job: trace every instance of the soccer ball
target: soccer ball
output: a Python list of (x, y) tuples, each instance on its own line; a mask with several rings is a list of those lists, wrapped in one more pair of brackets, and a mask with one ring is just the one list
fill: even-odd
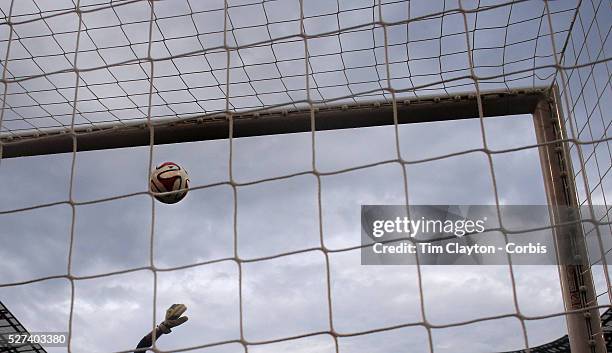
[(189, 177), (186, 170), (182, 168), (177, 164), (172, 162), (165, 162), (156, 167), (156, 169), (150, 174), (150, 188), (151, 192), (158, 193), (176, 191), (175, 193), (163, 195), (153, 195), (159, 201), (168, 204), (173, 204), (178, 202), (184, 198), (188, 192), (189, 182)]

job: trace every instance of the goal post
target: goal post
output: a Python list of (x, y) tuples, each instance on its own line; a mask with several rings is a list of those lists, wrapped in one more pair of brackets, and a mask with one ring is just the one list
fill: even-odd
[[(329, 104), (314, 107), (315, 131), (390, 125), (394, 124), (393, 114), (394, 104), (397, 111), (397, 119), (399, 124), (479, 118), (479, 112), (475, 92), (461, 94), (430, 96), (404, 100), (398, 102), (384, 101), (365, 102), (356, 104)], [(95, 130), (84, 128), (52, 130), (34, 135), (30, 133), (0, 136), (0, 142), (2, 149), (2, 158), (7, 158), (73, 152), (73, 141), (76, 142), (76, 151), (85, 151), (125, 147), (148, 146), (150, 142), (150, 128), (145, 121), (123, 125), (116, 124), (97, 127)], [(232, 113), (232, 137), (246, 137), (311, 131), (311, 109), (307, 106), (302, 109), (277, 109)], [(199, 116), (152, 124), (155, 144), (165, 144), (229, 138), (229, 120), (224, 113), (205, 116)], [(533, 113), (538, 102), (547, 99), (547, 87), (536, 88), (514, 89), (510, 91), (501, 91), (481, 92), (483, 117), (502, 116)]]
[[(212, 325), (227, 326), (220, 330), (203, 330), (193, 315), (194, 332), (211, 332), (211, 337), (190, 339), (185, 347), (161, 348), (154, 342), (153, 351), (188, 351), (236, 345), (240, 351), (270, 352), (275, 344), (290, 345), (315, 338), (328, 341), (327, 353), (350, 353), (352, 347), (373, 351), (360, 342), (390, 342), (392, 332), (410, 340), (376, 348), (392, 352), (423, 343), (421, 351), (434, 353), (446, 348), (502, 350), (536, 348), (544, 336), (558, 334), (564, 320), (572, 353), (605, 353), (612, 339), (604, 336), (600, 311), (612, 312), (612, 281), (608, 270), (612, 252), (612, 136), (612, 56), (612, 8), (606, 0), (551, 1), (497, 0), (420, 1), (416, 0), (322, 1), (248, 0), (193, 1), (122, 0), (78, 1), (7, 0), (0, 5), (0, 215), (0, 240), (9, 233), (0, 251), (17, 262), (0, 271), (0, 296), (15, 289), (14, 299), (31, 284), (43, 288), (49, 280), (65, 280), (70, 299), (65, 298), (69, 351), (86, 351), (114, 332), (96, 333), (92, 345), (81, 338), (78, 300), (83, 293), (76, 289), (83, 281), (114, 280), (124, 275), (152, 275), (152, 287), (142, 286), (137, 293), (151, 295), (151, 302), (132, 306), (150, 317), (146, 323), (148, 331), (159, 325), (163, 273), (179, 276), (182, 270), (208, 272), (222, 283), (218, 300), (206, 304), (230, 307), (211, 314)], [(479, 200), (497, 210), (499, 228), (492, 229), (507, 241), (511, 230), (502, 225), (501, 206), (525, 199), (550, 212), (543, 229), (552, 233), (558, 262), (542, 270), (549, 292), (537, 294), (550, 305), (540, 312), (531, 296), (538, 288), (525, 281), (509, 251), (499, 267), (476, 269), (496, 281), (453, 280), (470, 271), (460, 268), (425, 268), (417, 254), (407, 268), (394, 267), (409, 286), (389, 287), (368, 281), (384, 266), (366, 267), (355, 255), (374, 244), (363, 241), (363, 224), (358, 224), (359, 207), (370, 204), (417, 206), (415, 199), (436, 205), (451, 200)], [(160, 156), (174, 158), (179, 152), (199, 170), (180, 163), (190, 173), (190, 198), (173, 208), (156, 203), (149, 174)], [(55, 223), (64, 223), (52, 260), (41, 258), (32, 272), (24, 271), (29, 241)], [(313, 287), (312, 303), (304, 293), (300, 314), (316, 312), (303, 326), (287, 309), (297, 304), (276, 299), (268, 290), (267, 279), (282, 298), (303, 294), (298, 286)], [(123, 227), (143, 219), (139, 241), (127, 246)], [(372, 298), (344, 299), (371, 289), (384, 305), (379, 313)], [(503, 139), (510, 123), (520, 122), (520, 141)], [(293, 267), (296, 262), (310, 266), (283, 273), (283, 280), (271, 280), (280, 266)], [(411, 318), (389, 316), (407, 303), (414, 306)], [(37, 178), (61, 180), (56, 191), (51, 182), (20, 189)], [(383, 317), (372, 325), (352, 325), (371, 313)], [(134, 154), (110, 153), (86, 153), (133, 147)], [(475, 295), (489, 296), (479, 285), (496, 292), (489, 305)], [(585, 212), (577, 217), (558, 212), (559, 207)], [(577, 264), (561, 262), (558, 254), (570, 254)], [(412, 154), (412, 142), (432, 149)], [(128, 248), (141, 251), (134, 259), (120, 252)], [(458, 305), (461, 294), (473, 301), (471, 307)], [(516, 188), (536, 196), (513, 198)], [(56, 206), (66, 213), (38, 215)], [(269, 140), (248, 137), (297, 134)], [(113, 246), (101, 246), (91, 239), (112, 240)], [(270, 324), (277, 317), (298, 322)], [(112, 254), (107, 258), (90, 256), (97, 251)], [(184, 143), (215, 140), (223, 142), (192, 145)], [(144, 208), (125, 211), (131, 201)], [(124, 353), (129, 342), (112, 346)], [(156, 148), (172, 144), (186, 144), (180, 148)], [(603, 206), (604, 214), (594, 214), (594, 206)], [(91, 258), (84, 274), (78, 267)], [(427, 293), (429, 283), (441, 295)], [(38, 216), (42, 225), (28, 228)], [(280, 332), (258, 332), (269, 326)], [(216, 275), (215, 265), (228, 265)], [(214, 315), (232, 317), (222, 323)], [(344, 280), (353, 291), (339, 288)], [(9, 238), (23, 230), (28, 236)], [(267, 266), (260, 278), (252, 274)], [(46, 260), (59, 262), (57, 271)], [(459, 178), (471, 182), (462, 189)]]
[[(394, 108), (397, 113), (397, 124), (405, 124), (479, 118), (479, 110), (476, 92), (463, 94), (433, 96), (398, 102), (383, 101), (288, 110), (281, 109), (232, 114), (232, 138), (306, 132), (312, 131), (310, 113), (314, 113), (315, 131), (394, 125)], [(508, 91), (480, 92), (483, 118), (504, 116), (512, 120), (512, 115), (532, 114), (548, 202), (550, 206), (564, 206), (577, 207), (576, 190), (571, 174), (572, 169), (569, 154), (567, 134), (559, 100), (558, 88), (554, 86)], [(141, 122), (130, 126), (110, 126), (94, 131), (78, 129), (49, 131), (47, 136), (26, 135), (2, 139), (2, 158), (11, 158), (38, 155), (73, 152), (73, 142), (77, 152), (82, 151), (141, 146), (148, 146), (150, 129), (146, 123)], [(590, 268), (580, 265), (559, 265), (561, 286), (565, 305), (569, 339), (572, 352), (583, 353), (589, 352), (602, 353), (606, 351), (597, 304), (596, 293)], [(210, 116), (201, 116), (153, 125), (155, 144), (165, 144), (229, 138), (231, 121), (224, 115)], [(580, 252), (579, 256), (587, 257), (585, 241), (580, 241), (576, 244), (568, 244), (568, 237), (558, 237), (556, 246), (563, 252), (574, 250)], [(564, 216), (555, 213), (552, 220), (553, 224), (562, 224), (568, 221)], [(581, 227), (577, 225), (578, 239), (583, 239)]]
[[(576, 194), (576, 186), (572, 175), (573, 171), (568, 144), (566, 128), (559, 99), (558, 87), (554, 86), (547, 97), (539, 101), (533, 115), (534, 126), (539, 149), (540, 160), (548, 204), (551, 208), (553, 224), (562, 224), (579, 221), (574, 217), (562, 214), (557, 211), (557, 206), (565, 206), (576, 209), (579, 205)], [(561, 286), (565, 308), (569, 312), (566, 317), (571, 352), (585, 353), (590, 352), (607, 352), (597, 302), (597, 296), (590, 267), (585, 265), (585, 261), (579, 260), (577, 264), (560, 264), (559, 269)], [(557, 234), (556, 244), (559, 253), (573, 255), (581, 259), (588, 259), (585, 239), (581, 224), (576, 224), (567, 231), (575, 234)], [(565, 230), (557, 228), (557, 233), (561, 233)]]

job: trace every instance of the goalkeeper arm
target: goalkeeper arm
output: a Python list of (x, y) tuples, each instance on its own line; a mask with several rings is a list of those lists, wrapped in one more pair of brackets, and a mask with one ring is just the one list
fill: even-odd
[[(173, 304), (166, 312), (165, 320), (155, 328), (155, 339), (157, 340), (161, 335), (170, 333), (172, 328), (178, 326), (182, 324), (188, 320), (188, 316), (181, 316), (187, 309), (185, 305), (181, 304)], [(138, 344), (134, 353), (140, 352), (144, 352), (144, 350), (138, 351), (138, 349), (143, 348), (151, 347), (153, 344), (153, 331), (142, 338)]]

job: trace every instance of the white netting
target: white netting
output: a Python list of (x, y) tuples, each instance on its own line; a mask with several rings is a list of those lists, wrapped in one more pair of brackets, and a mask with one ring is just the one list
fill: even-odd
[[(158, 2), (149, 39), (149, 13), (144, 3), (136, 1), (80, 4), (82, 22), (70, 2), (35, 3), (17, 2), (9, 18), (10, 2), (3, 7), (5, 18), (2, 56), (7, 58), (6, 78), (8, 86), (2, 132), (11, 133), (71, 126), (74, 95), (74, 64), (78, 33), (80, 90), (74, 121), (75, 126), (95, 127), (104, 122), (119, 124), (146, 119), (149, 106), (152, 119), (179, 117), (224, 111), (227, 97), (230, 111), (236, 111), (280, 105), (292, 106), (307, 103), (304, 74), (309, 71), (312, 103), (340, 100), (353, 101), (391, 96), (384, 88), (392, 88), (398, 97), (413, 97), (426, 94), (474, 91), (467, 52), (471, 53), (474, 72), (482, 89), (540, 86), (552, 82), (555, 71), (548, 26), (543, 5), (526, 2), (485, 4), (465, 3), (461, 9), (451, 2), (433, 4), (398, 1), (382, 2), (379, 10), (374, 2), (305, 2), (303, 14), (298, 1), (240, 2), (227, 4), (227, 33), (223, 31), (225, 11), (222, 2)], [(566, 3), (550, 3), (559, 56), (575, 13), (574, 7)], [(150, 105), (148, 55), (157, 66)], [(300, 37), (302, 23), (309, 48), (308, 67), (304, 65), (305, 40)], [(224, 40), (231, 54), (228, 68)], [(227, 88), (226, 70), (232, 77)], [(463, 13), (468, 17), (464, 26)]]
[[(597, 294), (603, 306), (610, 302), (610, 282), (605, 255), (611, 247), (608, 198), (612, 160), (607, 133), (612, 122), (608, 112), (612, 101), (609, 69), (612, 10), (607, 1), (233, 1), (180, 1), (42, 2), (16, 0), (3, 2), (0, 8), (5, 18), (0, 24), (3, 94), (0, 122), (0, 147), (24, 136), (40, 136), (63, 129), (72, 134), (78, 130), (145, 122), (151, 133), (148, 151), (139, 155), (150, 170), (158, 159), (153, 122), (226, 113), (230, 128), (223, 168), (227, 168), (227, 178), (208, 183), (195, 181), (191, 193), (222, 187), (231, 188), (229, 201), (231, 254), (160, 267), (156, 234), (159, 206), (151, 201), (147, 256), (148, 264), (82, 274), (75, 273), (73, 259), (79, 236), (79, 212), (90, 206), (119, 203), (148, 194), (142, 189), (87, 199), (76, 197), (77, 139), (73, 139), (74, 154), (70, 155), (67, 196), (27, 205), (7, 196), (0, 216), (11, 217), (68, 204), (70, 220), (66, 272), (32, 277), (12, 269), (0, 284), (1, 291), (59, 279), (68, 279), (70, 288), (68, 328), (72, 334), (77, 283), (145, 272), (152, 274), (152, 309), (158, 308), (159, 277), (167, 273), (229, 264), (236, 267), (235, 285), (238, 328), (235, 336), (180, 346), (182, 350), (227, 347), (244, 351), (279, 350), (302, 340), (324, 337), (330, 341), (316, 349), (338, 353), (353, 350), (361, 343), (346, 344), (352, 339), (393, 333), (418, 328), (423, 351), (445, 351), (444, 344), (436, 343), (436, 331), (461, 327), (504, 327), (504, 320), (516, 320), (520, 348), (531, 346), (529, 327), (532, 322), (564, 316), (565, 310), (529, 315), (520, 310), (527, 304), (518, 297), (515, 270), (512, 266), (492, 270), (508, 277), (511, 306), (501, 313), (483, 311), (462, 319), (431, 322), (424, 285), (431, 270), (417, 266), (411, 269), (415, 281), (409, 294), (418, 305), (417, 320), (339, 331), (336, 322), (350, 319), (338, 313), (332, 266), (333, 258), (360, 249), (325, 232), (335, 214), (325, 214), (325, 195), (324, 180), (389, 165), (398, 166), (399, 198), (390, 197), (385, 201), (413, 204), (432, 199), (411, 196), (427, 179), (410, 180), (410, 171), (478, 152), (485, 156), (480, 166), (491, 195), (482, 203), (505, 204), (509, 196), (499, 189), (501, 176), (493, 158), (520, 150), (537, 151), (537, 143), (511, 142), (501, 147), (491, 139), (483, 117), (481, 91), (558, 86), (571, 147), (578, 196), (582, 206), (604, 205), (606, 212), (599, 216), (599, 254), (592, 254), (595, 271)], [(390, 142), (391, 156), (353, 164), (326, 158), (329, 151), (321, 147), (330, 136), (314, 130), (316, 107), (331, 104), (349, 104), (361, 101), (384, 100), (393, 104), (432, 94), (451, 96), (466, 91), (474, 93), (481, 117), (471, 126), (477, 133), (464, 139), (447, 138), (461, 148), (431, 155), (411, 155), (404, 146), (407, 132), (396, 122), (389, 134), (379, 135)], [(327, 325), (279, 336), (251, 338), (245, 305), (245, 267), (282, 260), (315, 263), (309, 254), (320, 259), (324, 300), (318, 311)], [(248, 239), (249, 230), (240, 224), (242, 196), (252, 187), (313, 177), (312, 191), (317, 244), (285, 250), (249, 254), (239, 243)], [(232, 113), (277, 108), (309, 108), (313, 130), (306, 136), (297, 137), (308, 152), (298, 158), (308, 162), (281, 174), (254, 173), (237, 178), (236, 148), (241, 144), (232, 135)], [(0, 228), (1, 241), (11, 243), (14, 230)], [(159, 322), (160, 313), (150, 309), (152, 325)], [(246, 164), (263, 157), (255, 154), (239, 161)], [(290, 186), (269, 191), (278, 194), (293, 192)], [(11, 166), (10, 160), (0, 160), (0, 171)], [(361, 306), (349, 307), (357, 319)], [(486, 350), (491, 346), (478, 346), (468, 351)], [(421, 172), (433, 178), (438, 171)], [(386, 175), (376, 182), (387, 183)], [(172, 153), (160, 152), (171, 159)]]

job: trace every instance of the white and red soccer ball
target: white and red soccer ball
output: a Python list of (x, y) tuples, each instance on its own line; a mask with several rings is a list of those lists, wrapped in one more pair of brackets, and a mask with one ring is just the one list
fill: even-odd
[(174, 162), (165, 162), (156, 167), (152, 172), (150, 176), (150, 189), (153, 193), (160, 193), (173, 192), (161, 195), (157, 194), (153, 196), (159, 201), (168, 204), (176, 203), (182, 200), (187, 194), (189, 185), (189, 177), (187, 171)]

